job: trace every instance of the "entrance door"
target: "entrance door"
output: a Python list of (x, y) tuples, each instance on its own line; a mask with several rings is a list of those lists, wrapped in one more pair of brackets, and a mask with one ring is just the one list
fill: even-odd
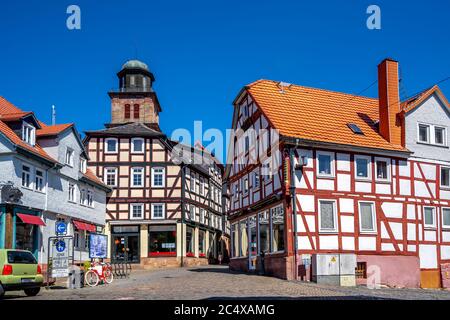
[(138, 263), (140, 262), (139, 249), (139, 235), (113, 235), (112, 238), (113, 242), (112, 249), (113, 247), (112, 254), (112, 260), (115, 262)]

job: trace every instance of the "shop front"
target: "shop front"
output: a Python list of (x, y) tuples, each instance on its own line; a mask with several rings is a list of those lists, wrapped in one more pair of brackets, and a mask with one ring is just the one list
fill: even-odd
[(177, 249), (176, 245), (177, 237), (177, 230), (176, 225), (149, 225), (149, 240), (148, 244), (149, 248), (149, 257), (177, 257)]
[(7, 248), (25, 250), (32, 252), (35, 257), (38, 257), (40, 246), (41, 233), (40, 226), (45, 227), (45, 224), (41, 217), (42, 212), (38, 210), (27, 209), (17, 206), (2, 206), (0, 210), (1, 215), (0, 220), (0, 248)]
[(111, 245), (111, 258), (112, 262), (139, 263), (140, 263), (140, 226), (124, 225), (126, 226), (115, 225), (117, 226), (112, 226), (111, 235), (112, 244)]

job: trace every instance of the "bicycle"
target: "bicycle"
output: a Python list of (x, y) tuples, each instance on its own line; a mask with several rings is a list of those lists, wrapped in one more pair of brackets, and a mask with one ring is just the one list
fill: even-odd
[(110, 284), (112, 283), (114, 278), (111, 265), (106, 263), (92, 263), (85, 275), (85, 282), (88, 286), (93, 287), (97, 286), (100, 281), (100, 279), (103, 283)]

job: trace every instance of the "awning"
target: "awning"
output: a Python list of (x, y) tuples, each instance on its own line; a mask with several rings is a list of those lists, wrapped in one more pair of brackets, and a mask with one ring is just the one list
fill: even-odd
[(96, 232), (96, 226), (91, 224), (86, 223), (79, 221), (73, 220), (73, 223), (78, 230), (83, 230), (91, 232)]
[(36, 225), (41, 226), (46, 226), (46, 225), (42, 219), (38, 216), (30, 215), (19, 213), (17, 213), (17, 216), (21, 219), (23, 223)]

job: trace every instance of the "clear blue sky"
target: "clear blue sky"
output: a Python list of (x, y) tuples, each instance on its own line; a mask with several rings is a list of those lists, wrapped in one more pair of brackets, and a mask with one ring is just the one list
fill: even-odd
[[(169, 136), (175, 128), (193, 128), (194, 120), (202, 120), (204, 128), (226, 129), (231, 126), (232, 110), (231, 103), (242, 86), (255, 80), (263, 78), (352, 93), (357, 93), (377, 79), (376, 66), (384, 58), (389, 56), (399, 60), (403, 79), (403, 97), (413, 94), (450, 75), (450, 0), (409, 1), (307, 1), (195, 0), (191, 1), (81, 0), (33, 0), (2, 3), (0, 9), (0, 37), (2, 41), (0, 52), (0, 94), (23, 109), (35, 111), (40, 119), (50, 123), (50, 108), (53, 103), (57, 106), (57, 123), (76, 122), (79, 131), (101, 129), (110, 119), (110, 105), (107, 91), (118, 86), (116, 73), (127, 59), (136, 57), (148, 63), (156, 78), (155, 89), (162, 105), (161, 127)], [(382, 30), (368, 30), (366, 26), (366, 7), (374, 3), (381, 7)], [(81, 31), (71, 31), (66, 28), (66, 9), (72, 3), (81, 7)], [(450, 98), (450, 81), (440, 84), (444, 93)], [(377, 96), (375, 85), (366, 95)]]

